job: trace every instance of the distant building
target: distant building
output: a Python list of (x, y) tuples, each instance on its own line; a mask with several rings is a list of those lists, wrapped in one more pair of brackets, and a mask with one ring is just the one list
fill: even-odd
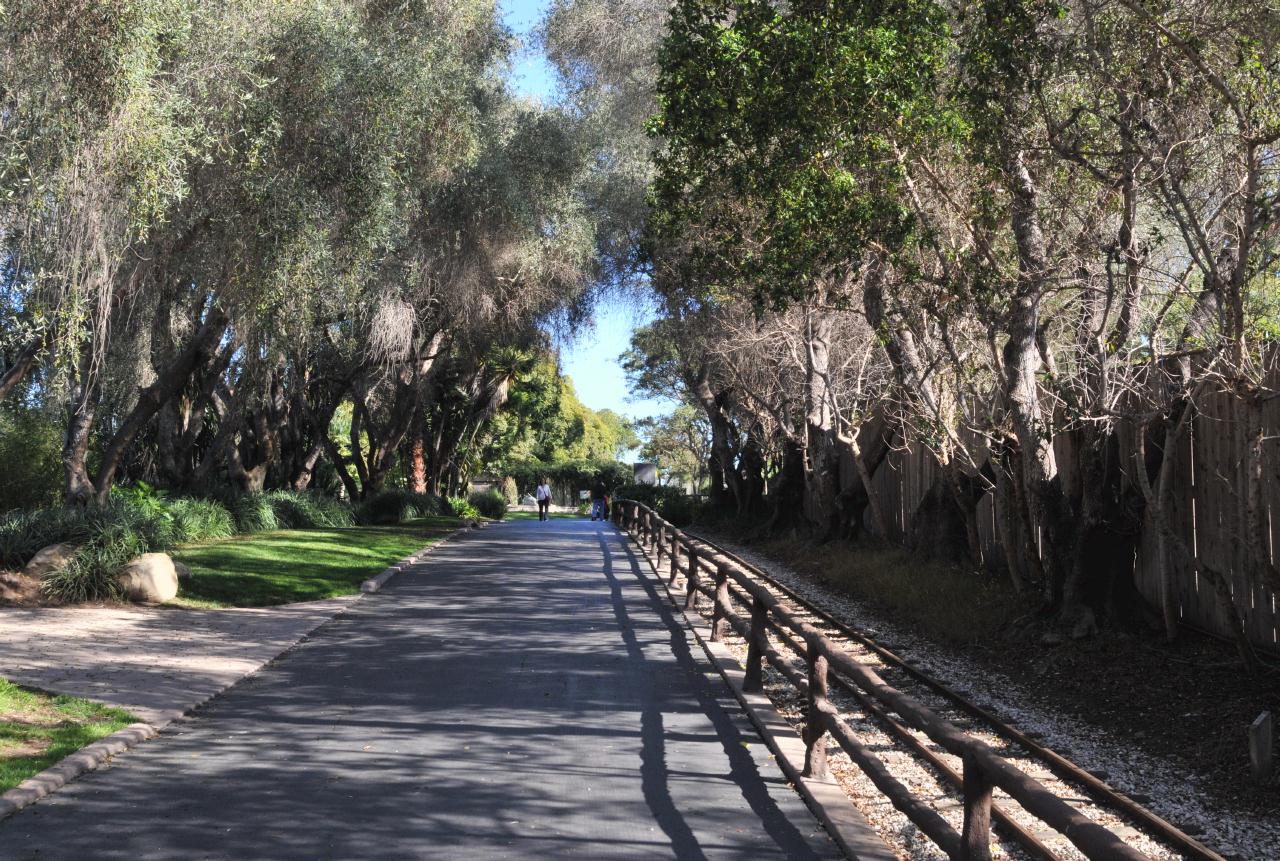
[(656, 485), (659, 483), (657, 465), (653, 463), (636, 463), (633, 465), (634, 471), (634, 480), (637, 484)]

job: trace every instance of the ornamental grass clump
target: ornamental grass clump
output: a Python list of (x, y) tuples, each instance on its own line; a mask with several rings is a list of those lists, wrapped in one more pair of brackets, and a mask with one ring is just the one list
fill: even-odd
[(24, 566), (39, 550), (50, 545), (67, 542), (80, 543), (87, 540), (90, 531), (89, 522), (89, 513), (82, 510), (59, 508), (16, 511), (0, 518), (0, 567), (18, 569)]
[(117, 503), (106, 507), (84, 512), (88, 535), (66, 566), (45, 576), (41, 584), (45, 593), (55, 601), (71, 603), (95, 600), (113, 600), (122, 596), (115, 574), (127, 563), (145, 553), (168, 550), (175, 542), (174, 518), (168, 511)]
[(180, 544), (199, 542), (229, 537), (236, 533), (236, 522), (230, 510), (217, 500), (188, 498), (179, 498), (168, 503), (168, 508), (173, 518), (175, 541)]
[(253, 533), (271, 531), (279, 528), (279, 522), (270, 497), (262, 493), (249, 493), (234, 498), (229, 506), (234, 516), (238, 533)]
[(330, 528), (350, 526), (354, 521), (350, 507), (339, 501), (321, 494), (304, 491), (277, 490), (266, 494), (281, 528), (301, 529), (306, 528)]
[(394, 524), (421, 517), (436, 516), (442, 512), (442, 506), (439, 498), (429, 494), (416, 493), (401, 489), (389, 489), (376, 494), (363, 502), (357, 509), (356, 520), (362, 524)]

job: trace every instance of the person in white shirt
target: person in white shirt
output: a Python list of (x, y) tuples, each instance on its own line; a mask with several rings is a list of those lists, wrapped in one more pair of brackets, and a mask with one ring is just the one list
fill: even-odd
[(551, 501), (552, 493), (548, 478), (544, 477), (535, 494), (539, 512), (539, 520), (544, 521), (549, 519), (549, 508)]

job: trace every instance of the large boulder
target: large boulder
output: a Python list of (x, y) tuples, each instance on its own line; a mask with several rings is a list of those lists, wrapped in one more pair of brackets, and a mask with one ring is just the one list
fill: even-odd
[(133, 560), (122, 568), (116, 577), (126, 596), (132, 601), (144, 603), (164, 603), (173, 599), (178, 594), (178, 576), (173, 560), (166, 553), (147, 553)]
[(23, 573), (29, 577), (39, 578), (64, 568), (72, 560), (77, 548), (75, 544), (67, 542), (47, 546), (36, 553), (23, 569)]

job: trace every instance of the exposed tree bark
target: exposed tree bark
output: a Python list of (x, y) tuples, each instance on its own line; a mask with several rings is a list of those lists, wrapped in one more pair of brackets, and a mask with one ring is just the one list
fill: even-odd
[(86, 462), (97, 401), (97, 381), (92, 366), (93, 360), (89, 350), (85, 350), (80, 358), (77, 374), (72, 386), (70, 402), (70, 417), (64, 443), (62, 456), (64, 471), (64, 497), (66, 505), (73, 507), (86, 507), (96, 499), (95, 490)]
[(187, 343), (169, 363), (158, 369), (155, 381), (141, 391), (135, 405), (103, 450), (101, 463), (93, 482), (95, 497), (100, 504), (107, 501), (118, 468), (128, 448), (161, 408), (175, 397), (188, 382), (196, 368), (213, 354), (220, 340), (224, 336), (229, 319), (226, 313), (215, 305), (210, 307), (200, 325)]
[(6, 398), (23, 380), (31, 370), (35, 367), (47, 344), (47, 337), (42, 334), (34, 338), (20, 350), (10, 366), (0, 376), (0, 401)]

